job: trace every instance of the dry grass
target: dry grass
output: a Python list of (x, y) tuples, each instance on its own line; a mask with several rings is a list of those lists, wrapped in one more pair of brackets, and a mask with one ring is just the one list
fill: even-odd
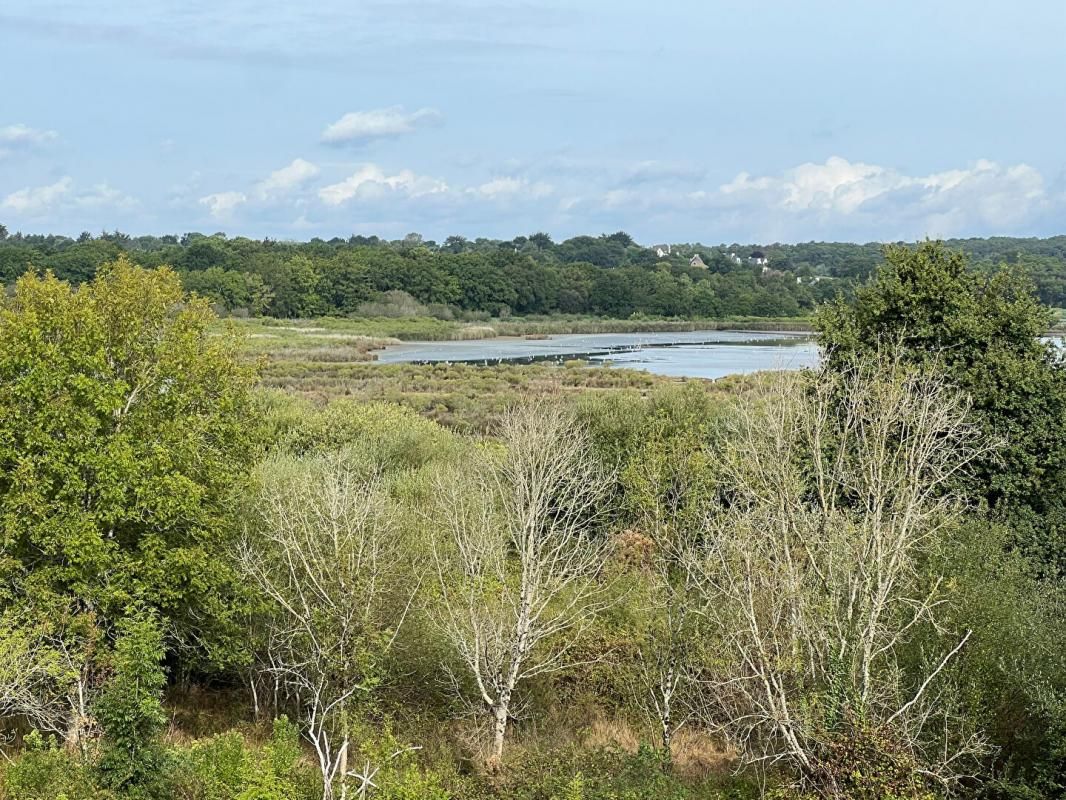
[(738, 762), (738, 754), (728, 747), (724, 747), (712, 736), (706, 732), (692, 728), (684, 728), (676, 733), (671, 744), (671, 762), (677, 775), (683, 779), (696, 780), (712, 775), (720, 775), (734, 770)]
[(617, 749), (632, 753), (636, 753), (641, 743), (641, 735), (627, 721), (616, 716), (608, 717), (601, 712), (596, 714), (583, 732), (581, 743), (586, 749)]
[(313, 359), (304, 358), (304, 350), (283, 356), (269, 357), (260, 372), (263, 386), (301, 394), (321, 402), (336, 397), (350, 397), (368, 401), (387, 401), (407, 406), (428, 418), (462, 432), (487, 432), (505, 409), (521, 401), (541, 397), (571, 396), (585, 392), (627, 391), (645, 395), (656, 387), (676, 380), (637, 371), (581, 366), (564, 368), (548, 365), (504, 365), (483, 367), (469, 364), (377, 364), (356, 358), (332, 360), (327, 355)]

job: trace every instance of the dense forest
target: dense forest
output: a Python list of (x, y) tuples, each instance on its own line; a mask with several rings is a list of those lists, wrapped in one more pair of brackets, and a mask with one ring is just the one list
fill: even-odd
[[(59, 278), (78, 284), (92, 279), (101, 265), (126, 254), (146, 268), (167, 264), (179, 272), (184, 288), (208, 299), (223, 313), (298, 318), (332, 315), (370, 316), (411, 313), (449, 318), (519, 315), (582, 314), (625, 319), (635, 315), (700, 318), (806, 316), (819, 304), (839, 294), (847, 295), (883, 263), (882, 245), (827, 243), (757, 246), (688, 244), (640, 246), (624, 232), (595, 237), (582, 235), (557, 244), (544, 232), (503, 241), (452, 236), (440, 244), (412, 234), (397, 242), (362, 236), (299, 243), (197, 234), (131, 237), (119, 232), (71, 237), (10, 234), (0, 226), (0, 281), (10, 283), (29, 269), (50, 270)], [(988, 271), (1004, 263), (1016, 265), (1034, 281), (1041, 300), (1052, 306), (1066, 305), (1066, 236), (1047, 239), (974, 239), (947, 243), (970, 255), (976, 268)]]
[[(191, 275), (259, 275), (268, 302), (320, 302), (329, 269), (351, 268), (351, 302), (375, 302), (373, 291), (406, 291), (421, 302), (466, 305), (460, 265), (514, 275), (688, 275), (618, 237), (550, 245), (537, 257), (520, 244), (342, 242), (293, 245), (193, 237), (148, 248), (104, 238), (62, 245), (8, 240), (2, 252), (30, 255), (35, 268), (15, 279), (0, 306), (0, 798), (15, 800), (284, 800), (370, 798), (397, 800), (748, 800), (1062, 799), (1066, 786), (1066, 370), (1057, 348), (1041, 338), (1053, 317), (1018, 271), (973, 269), (966, 255), (934, 242), (886, 249), (871, 280), (819, 308), (815, 321), (825, 355), (819, 370), (546, 394), (504, 408), (486, 436), (455, 431), (400, 405), (335, 396), (327, 400), (263, 387), (237, 325), (223, 325)], [(314, 278), (289, 296), (265, 276), (283, 267)], [(597, 264), (588, 260), (598, 247), (648, 263)], [(348, 307), (285, 307), (295, 315)]]

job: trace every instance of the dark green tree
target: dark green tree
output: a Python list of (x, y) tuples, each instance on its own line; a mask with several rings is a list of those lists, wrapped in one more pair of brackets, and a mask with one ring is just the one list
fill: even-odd
[(967, 488), (997, 513), (1011, 518), (1021, 548), (1036, 558), (1046, 572), (1062, 575), (1066, 565), (1066, 516), (1062, 500), (1066, 459), (1066, 372), (1058, 348), (1041, 338), (1052, 324), (1054, 314), (1035, 297), (1032, 283), (1016, 270), (1002, 269), (990, 274), (971, 270), (964, 254), (928, 240), (916, 247), (890, 246), (885, 251), (886, 263), (871, 283), (857, 291), (854, 303), (839, 300), (822, 308), (816, 322), (830, 367), (843, 367), (856, 357), (888, 346), (905, 361), (919, 366), (937, 366), (973, 400), (973, 417), (987, 435), (1005, 443), (997, 452), (978, 462)]

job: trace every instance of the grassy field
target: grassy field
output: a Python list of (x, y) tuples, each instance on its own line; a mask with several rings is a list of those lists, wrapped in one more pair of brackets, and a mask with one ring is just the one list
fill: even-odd
[(295, 392), (325, 402), (334, 397), (352, 397), (368, 401), (386, 401), (408, 406), (424, 416), (462, 432), (485, 432), (502, 411), (520, 401), (536, 397), (570, 395), (582, 392), (628, 391), (643, 394), (674, 380), (637, 371), (590, 367), (578, 362), (562, 367), (547, 365), (508, 365), (484, 367), (464, 364), (442, 364), (428, 365), (286, 360), (270, 359), (263, 369), (262, 383), (265, 388)]
[(1066, 334), (1066, 308), (1056, 307), (1052, 309), (1055, 315), (1055, 319), (1050, 332), (1059, 335)]

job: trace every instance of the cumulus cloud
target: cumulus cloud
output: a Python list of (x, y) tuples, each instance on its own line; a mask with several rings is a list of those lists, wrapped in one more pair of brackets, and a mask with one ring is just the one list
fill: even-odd
[(424, 108), (409, 113), (401, 106), (393, 106), (387, 108), (347, 113), (338, 120), (326, 127), (321, 136), (321, 141), (327, 144), (340, 146), (347, 145), (362, 145), (376, 139), (393, 138), (412, 133), (419, 127), (438, 122), (442, 117), (436, 109)]
[[(302, 158), (296, 158), (287, 165), (271, 172), (267, 177), (255, 183), (247, 191), (229, 190), (212, 193), (198, 198), (198, 204), (207, 207), (212, 217), (224, 221), (230, 219), (237, 208), (250, 204), (257, 205), (261, 208), (272, 203), (289, 199), (319, 174), (320, 170), (318, 166)], [(177, 203), (183, 202), (183, 197), (200, 181), (197, 173), (192, 185), (176, 187), (171, 191)]]
[(58, 137), (57, 131), (37, 129), (21, 124), (14, 124), (0, 128), (0, 158), (3, 158), (17, 151), (26, 151), (36, 149), (55, 141)]
[(207, 195), (199, 199), (199, 203), (207, 207), (214, 218), (219, 219), (227, 219), (236, 208), (246, 203), (248, 198), (244, 193), (236, 191), (226, 191)]
[(136, 199), (105, 183), (95, 185), (85, 190), (78, 190), (72, 178), (65, 176), (54, 183), (37, 187), (27, 187), (14, 192), (0, 200), (0, 209), (25, 218), (35, 218), (53, 214), (65, 210), (74, 210), (80, 213), (95, 210), (129, 210), (139, 205)]
[(78, 207), (88, 209), (104, 208), (122, 210), (128, 210), (137, 206), (138, 202), (135, 198), (105, 183), (101, 183), (93, 186), (87, 191), (74, 197), (72, 202)]
[(318, 175), (320, 171), (316, 165), (301, 158), (296, 158), (288, 165), (272, 172), (269, 176), (257, 184), (255, 190), (256, 196), (260, 199), (266, 200), (287, 194), (293, 190), (299, 188)]
[(49, 143), (59, 138), (57, 132), (53, 130), (45, 130), (32, 128), (23, 124), (15, 124), (0, 128), (0, 145), (12, 147), (23, 146), (37, 146)]
[(833, 210), (844, 213), (853, 213), (866, 201), (883, 193), (907, 186), (912, 179), (881, 167), (860, 162), (852, 163), (840, 157), (831, 157), (823, 164), (806, 163), (785, 171), (782, 175), (754, 177), (745, 172), (740, 173), (730, 182), (720, 187), (720, 193), (727, 198), (734, 198), (738, 201), (753, 201), (779, 208), (796, 211), (813, 210)]
[(38, 187), (27, 187), (14, 192), (6, 196), (0, 204), (0, 208), (28, 217), (38, 216), (52, 211), (71, 194), (73, 187), (73, 180), (69, 177), (64, 177), (52, 184)]
[(362, 199), (388, 196), (392, 194), (412, 198), (445, 193), (449, 190), (445, 182), (435, 178), (417, 175), (412, 170), (402, 170), (392, 175), (387, 175), (383, 169), (375, 164), (365, 164), (345, 180), (321, 188), (317, 193), (323, 203), (332, 206), (340, 205), (354, 198)]
[(824, 163), (805, 163), (775, 175), (754, 176), (743, 172), (716, 190), (689, 193), (688, 199), (717, 209), (736, 212), (774, 211), (786, 229), (800, 231), (805, 224), (814, 231), (826, 228), (840, 232), (863, 231), (875, 238), (912, 238), (925, 235), (945, 237), (973, 233), (997, 233), (1023, 230), (1049, 208), (1051, 200), (1040, 172), (1025, 164), (1007, 166), (983, 159), (967, 167), (921, 175), (911, 175), (896, 169), (832, 156)]

